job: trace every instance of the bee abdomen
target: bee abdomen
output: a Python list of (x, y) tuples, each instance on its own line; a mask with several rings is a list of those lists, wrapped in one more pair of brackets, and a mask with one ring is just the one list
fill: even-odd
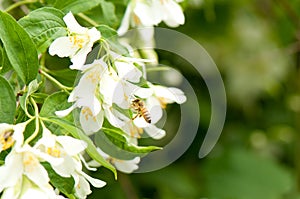
[(143, 117), (147, 123), (151, 123), (151, 117), (149, 113), (145, 108), (142, 112), (143, 112), (142, 116), (143, 114)]

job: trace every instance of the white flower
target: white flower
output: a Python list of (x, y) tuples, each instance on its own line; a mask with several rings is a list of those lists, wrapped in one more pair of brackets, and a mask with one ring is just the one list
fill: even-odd
[(43, 134), (42, 138), (38, 141), (34, 147), (47, 154), (56, 158), (63, 159), (59, 164), (52, 164), (50, 163), (55, 172), (59, 175), (63, 177), (73, 177), (75, 181), (74, 189), (76, 193), (79, 198), (86, 198), (87, 195), (91, 193), (89, 182), (94, 186), (98, 188), (105, 186), (106, 184), (103, 180), (95, 179), (89, 176), (82, 171), (82, 161), (85, 161), (81, 157), (80, 153), (84, 151), (87, 145), (84, 141), (73, 138), (69, 136), (59, 136), (53, 135), (45, 126), (43, 129)]
[(124, 35), (130, 27), (151, 27), (157, 25), (161, 22), (164, 21), (168, 26), (172, 27), (176, 27), (180, 25), (184, 24), (185, 19), (182, 10), (177, 1), (171, 0), (132, 0), (128, 5), (124, 15), (120, 26), (118, 30), (118, 35)]
[[(130, 160), (123, 160), (112, 157), (104, 152), (99, 148), (97, 148), (97, 150), (101, 156), (107, 160), (108, 161), (112, 163), (116, 168), (118, 170), (124, 173), (131, 173), (136, 170), (138, 169), (138, 164), (140, 161), (140, 157), (136, 157)], [(100, 164), (93, 160), (88, 163), (88, 165), (96, 167), (101, 166)]]
[[(160, 139), (165, 136), (166, 132), (162, 129), (156, 127), (155, 125), (161, 118), (163, 114), (163, 110), (166, 106), (167, 104), (177, 102), (175, 103), (181, 104), (185, 102), (186, 101), (186, 97), (183, 92), (180, 89), (171, 87), (166, 87), (158, 85), (152, 85), (152, 84), (148, 82), (150, 88), (153, 92), (152, 93), (148, 92), (146, 92), (143, 90), (139, 90), (135, 91), (140, 94), (139, 95), (144, 97), (145, 98), (145, 105), (150, 115), (151, 119), (151, 123), (146, 122), (144, 118), (142, 117), (137, 117), (134, 121), (135, 126), (139, 128), (143, 128), (149, 136), (155, 139)], [(131, 128), (128, 129), (132, 129), (132, 126)]]
[(34, 198), (51, 199), (67, 199), (61, 195), (57, 195), (51, 186), (47, 188), (42, 189), (38, 187), (31, 181), (28, 178), (24, 177), (18, 183), (15, 187), (10, 187), (4, 190), (4, 191), (1, 198), (4, 199), (30, 199)]
[(70, 57), (73, 64), (69, 68), (80, 70), (85, 63), (87, 54), (91, 51), (94, 43), (101, 38), (101, 33), (95, 28), (90, 29), (80, 26), (70, 11), (63, 19), (66, 24), (69, 31), (69, 35), (55, 39), (49, 48), (49, 54), (53, 56), (53, 55), (57, 55), (60, 57)]
[[(35, 193), (38, 195), (43, 195), (43, 198), (52, 199), (56, 199), (57, 196), (52, 187), (49, 183), (49, 178), (46, 169), (40, 164), (40, 160), (49, 162), (53, 165), (58, 165), (61, 160), (57, 158), (53, 158), (44, 153), (37, 150), (26, 144), (23, 146), (24, 139), (22, 130), (15, 130), (12, 136), (15, 142), (13, 147), (10, 153), (6, 156), (5, 160), (5, 164), (0, 167), (0, 192), (4, 191), (1, 198), (14, 199), (25, 198), (29, 198), (33, 195), (30, 193)], [(26, 187), (26, 182), (30, 180), (30, 184)], [(22, 126), (23, 131), (23, 123), (15, 126)]]
[(102, 126), (104, 115), (101, 105), (101, 101), (99, 99), (99, 83), (103, 75), (107, 70), (107, 64), (102, 60), (95, 60), (92, 64), (84, 65), (83, 68), (83, 75), (80, 80), (78, 84), (74, 89), (68, 98), (68, 102), (73, 102), (74, 104), (69, 108), (65, 110), (60, 111), (56, 111), (56, 116), (63, 117), (67, 115), (76, 108), (81, 108), (80, 117), (80, 122), (83, 129), (87, 134), (93, 133), (98, 131)]
[(53, 134), (45, 127), (43, 129), (43, 135), (41, 139), (35, 144), (34, 148), (49, 155), (50, 156), (61, 159), (61, 162), (58, 164), (51, 164), (51, 161), (50, 163), (55, 172), (59, 175), (63, 177), (70, 177), (71, 175), (75, 170), (75, 168), (74, 161), (78, 161), (79, 160), (75, 160), (79, 154), (83, 151), (84, 151), (87, 146), (87, 145), (84, 141), (76, 139), (72, 137), (68, 136), (57, 136)]
[(150, 89), (138, 87), (140, 86), (135, 85), (140, 82), (140, 81), (143, 76), (143, 72), (135, 66), (135, 64), (140, 65), (144, 65), (140, 62), (148, 60), (137, 59), (133, 58), (120, 56), (115, 54), (115, 59), (113, 63), (116, 70), (109, 68), (109, 71), (103, 75), (100, 84), (100, 92), (104, 98), (104, 102), (110, 106), (114, 103), (120, 107), (124, 109), (128, 109), (130, 107), (131, 99), (135, 90), (142, 90), (145, 92), (150, 91)]
[(9, 148), (12, 147), (15, 142), (14, 136), (12, 135), (16, 134), (20, 134), (20, 132), (23, 132), (26, 126), (26, 123), (22, 123), (15, 125), (8, 124), (4, 123), (1, 123), (0, 126), (0, 152)]

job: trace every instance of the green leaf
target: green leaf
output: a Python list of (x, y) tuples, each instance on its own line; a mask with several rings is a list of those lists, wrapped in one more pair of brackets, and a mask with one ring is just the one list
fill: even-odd
[(62, 110), (69, 108), (71, 105), (72, 104), (67, 102), (68, 95), (69, 97), (68, 93), (64, 92), (65, 91), (61, 91), (59, 92), (53, 93), (53, 94), (47, 97), (41, 109), (40, 114), (41, 117), (45, 117), (56, 116), (55, 111)]
[(73, 191), (75, 183), (74, 179), (71, 177), (66, 178), (59, 175), (54, 171), (50, 164), (46, 162), (43, 162), (41, 163), (47, 171), (50, 179), (51, 184), (55, 187), (61, 192), (66, 195), (69, 195), (73, 193)]
[(103, 1), (101, 4), (102, 10), (104, 17), (109, 25), (114, 26), (118, 23), (118, 19), (115, 12), (115, 7), (113, 3), (111, 2)]
[(14, 94), (13, 90), (11, 86), (7, 80), (1, 76), (0, 77), (0, 91), (1, 95), (0, 100), (0, 123), (8, 123), (13, 124), (14, 120), (14, 116), (16, 111), (16, 98)]
[(69, 69), (70, 68), (65, 68), (67, 69), (56, 70), (52, 70), (48, 73), (51, 74), (56, 79), (60, 82), (66, 86), (74, 86), (74, 81), (75, 83), (76, 78), (78, 75), (78, 71)]
[[(46, 98), (40, 112), (40, 116), (43, 117), (56, 117), (55, 111), (62, 110), (64, 110), (70, 107), (71, 105), (71, 103), (69, 103), (68, 104), (67, 99), (69, 95), (68, 93), (62, 91), (54, 93)], [(52, 123), (47, 123), (48, 128), (55, 134), (58, 135), (65, 134), (62, 132), (64, 132), (63, 128), (62, 128), (56, 124)], [(73, 122), (73, 115), (72, 114), (60, 119), (68, 121)]]
[(130, 143), (128, 138), (126, 136), (123, 131), (114, 127), (105, 128), (103, 127), (95, 136), (95, 142), (97, 146), (101, 148), (104, 152), (118, 159), (131, 159), (137, 156), (144, 156), (148, 154), (149, 152), (162, 149), (160, 148), (162, 147), (152, 146), (137, 146), (133, 144)]
[(41, 52), (45, 52), (52, 42), (56, 38), (67, 35), (66, 25), (63, 20), (64, 14), (63, 12), (57, 9), (49, 7), (44, 7), (33, 11), (28, 15), (24, 17), (19, 20), (19, 24), (28, 32), (31, 37), (37, 48)]
[(88, 145), (86, 149), (86, 151), (89, 155), (89, 156), (95, 160), (100, 164), (105, 167), (109, 169), (114, 173), (115, 177), (116, 178), (117, 178), (117, 174), (116, 169), (101, 156), (98, 152), (95, 145), (94, 144), (91, 140), (86, 134), (82, 132), (82, 130), (76, 127), (71, 123), (67, 121), (65, 121), (59, 118), (52, 117), (50, 118), (44, 118), (44, 120), (49, 122), (57, 124), (74, 137), (78, 139), (80, 139), (86, 142)]
[(65, 1), (60, 0), (56, 0), (54, 7), (63, 11), (63, 12), (67, 12), (71, 11), (74, 15), (75, 14), (79, 13), (84, 12), (93, 8), (97, 6), (104, 1), (100, 0), (87, 0), (89, 1), (83, 0), (63, 0)]
[(38, 67), (39, 69), (38, 61), (38, 57), (37, 52), (35, 46), (27, 32), (19, 25), (13, 17), (8, 14), (4, 12), (0, 11), (0, 39), (1, 39), (8, 58), (13, 68), (24, 83), (28, 84), (31, 81), (35, 79), (38, 73)]
[(0, 74), (4, 74), (10, 70), (12, 69), (12, 67), (9, 61), (5, 50), (0, 46)]

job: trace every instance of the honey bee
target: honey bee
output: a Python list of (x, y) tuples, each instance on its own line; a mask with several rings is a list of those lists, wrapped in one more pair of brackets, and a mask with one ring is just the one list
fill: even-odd
[(10, 139), (14, 132), (13, 130), (9, 130), (7, 131), (3, 134), (3, 138), (6, 143), (9, 139)]
[(143, 117), (147, 123), (151, 123), (151, 118), (150, 114), (147, 109), (144, 103), (141, 99), (134, 99), (131, 104), (131, 106), (136, 112), (137, 110), (137, 115), (131, 119), (133, 120), (137, 118), (138, 117), (142, 117), (143, 115)]

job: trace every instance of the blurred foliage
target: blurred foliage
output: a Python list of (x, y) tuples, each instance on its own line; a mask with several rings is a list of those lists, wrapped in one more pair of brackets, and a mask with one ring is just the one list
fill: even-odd
[[(254, 1), (246, 0), (242, 1), (236, 0), (229, 1), (223, 0), (190, 0), (184, 3), (187, 24), (177, 29), (196, 40), (206, 49), (216, 63), (223, 76), (227, 95), (227, 118), (223, 132), (213, 151), (206, 158), (198, 159), (198, 152), (203, 138), (206, 132), (210, 116), (210, 101), (207, 89), (201, 77), (195, 74), (194, 70), (181, 59), (163, 52), (159, 52), (161, 62), (174, 67), (181, 71), (191, 84), (198, 98), (201, 112), (201, 119), (198, 134), (193, 144), (181, 158), (171, 165), (161, 170), (149, 173), (126, 175), (121, 175), (118, 182), (112, 181), (108, 183), (117, 188), (112, 191), (104, 189), (95, 191), (91, 198), (97, 197), (121, 199), (129, 198), (166, 199), (267, 199), (295, 199), (300, 198), (300, 161), (299, 157), (300, 127), (300, 55), (299, 51), (300, 27), (300, 0), (258, 0)], [(170, 129), (169, 133), (175, 132)]]

